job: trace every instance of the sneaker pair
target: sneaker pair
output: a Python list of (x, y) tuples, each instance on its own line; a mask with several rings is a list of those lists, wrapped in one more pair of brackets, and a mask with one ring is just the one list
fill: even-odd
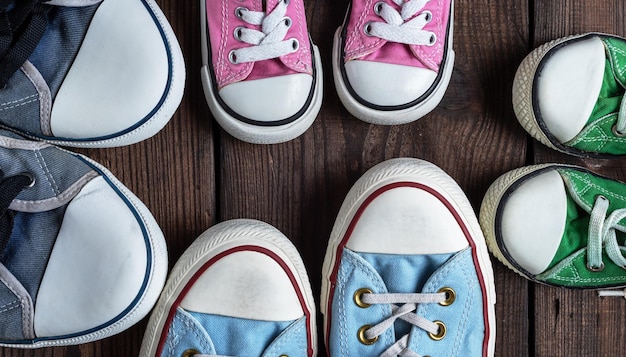
[(181, 52), (175, 37), (162, 12), (153, 0), (57, 0), (53, 1), (19, 0), (0, 3), (0, 30), (2, 37), (0, 62), (0, 128), (0, 152), (1, 219), (0, 230), (0, 345), (23, 348), (81, 344), (114, 335), (138, 323), (152, 309), (164, 285), (167, 271), (167, 252), (163, 234), (146, 206), (104, 167), (84, 156), (65, 151), (50, 143), (81, 147), (107, 147), (131, 144), (152, 136), (168, 122), (182, 98), (185, 74)]
[[(554, 164), (528, 166), (507, 172), (496, 180), (487, 191), (481, 207), (480, 220), (489, 247), (495, 256), (511, 269), (527, 279), (550, 285), (586, 289), (597, 289), (626, 286), (626, 235), (626, 224), (622, 221), (626, 216), (626, 184), (596, 174), (578, 166)], [(590, 33), (555, 40), (540, 47), (527, 56), (518, 69), (513, 86), (514, 108), (519, 121), (532, 136), (553, 149), (577, 156), (613, 156), (626, 154), (626, 112), (624, 67), (626, 63), (626, 39), (604, 34)]]
[[(233, 1), (216, 1), (200, 0), (202, 31), (202, 79), (207, 101), (215, 118), (224, 129), (235, 137), (248, 142), (262, 144), (284, 142), (299, 136), (311, 126), (321, 107), (323, 80), (319, 49), (310, 41), (303, 0)], [(452, 45), (453, 21), (453, 0), (382, 0), (376, 3), (360, 0), (352, 2), (344, 24), (336, 33), (333, 51), (333, 73), (339, 97), (348, 110), (358, 118), (371, 123), (391, 125), (414, 121), (430, 112), (441, 100), (449, 82), (454, 60)]]
[[(352, 187), (341, 208), (331, 235), (323, 267), (321, 309), (324, 316), (324, 336), (330, 356), (393, 356), (402, 355), (493, 356), (495, 337), (494, 303), (495, 293), (492, 271), (484, 240), (472, 208), (461, 190), (451, 178), (434, 165), (417, 159), (394, 159), (375, 166)], [(240, 356), (315, 356), (317, 348), (315, 306), (304, 264), (290, 241), (276, 229), (262, 222), (250, 220), (234, 220), (221, 223), (209, 229), (194, 242), (175, 265), (149, 322), (139, 356), (235, 355)]]

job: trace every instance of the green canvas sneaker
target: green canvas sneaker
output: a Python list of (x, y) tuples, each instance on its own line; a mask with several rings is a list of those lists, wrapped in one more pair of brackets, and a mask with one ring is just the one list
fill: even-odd
[(530, 280), (551, 285), (575, 288), (595, 289), (626, 286), (626, 249), (624, 242), (626, 235), (626, 184), (597, 175), (581, 167), (551, 164), (524, 167), (508, 172), (497, 179), (488, 190), (481, 206), (480, 221), (489, 248), (496, 257), (515, 272)]
[(513, 84), (513, 99), (514, 109), (519, 122), (533, 137), (549, 147), (565, 153), (583, 157), (622, 155), (626, 154), (626, 104), (623, 99), (626, 85), (626, 39), (612, 35), (589, 33), (555, 40), (536, 49), (525, 58), (518, 69)]

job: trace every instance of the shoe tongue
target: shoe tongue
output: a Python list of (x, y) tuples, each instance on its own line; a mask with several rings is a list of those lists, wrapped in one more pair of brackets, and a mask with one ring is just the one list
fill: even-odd
[(450, 258), (453, 254), (404, 255), (367, 253), (357, 253), (364, 259), (374, 268), (381, 278), (385, 285), (389, 293), (417, 293), (421, 292), (424, 285), (434, 272)]
[[(448, 259), (456, 253), (442, 254), (413, 255), (378, 254), (370, 253), (357, 253), (364, 259), (374, 268), (381, 278), (389, 293), (421, 293), (424, 286), (431, 277)], [(409, 333), (412, 325), (400, 319), (394, 323), (395, 338), (398, 339)]]

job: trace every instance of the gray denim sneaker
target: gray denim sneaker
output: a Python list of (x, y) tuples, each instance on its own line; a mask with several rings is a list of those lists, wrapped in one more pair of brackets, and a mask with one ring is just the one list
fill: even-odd
[(178, 42), (168, 22), (154, 0), (13, 0), (0, 3), (0, 126), (34, 139), (44, 140), (59, 145), (81, 147), (109, 147), (127, 145), (149, 138), (162, 129), (171, 118), (181, 101), (184, 87), (185, 73), (183, 58)]
[(81, 155), (71, 153), (46, 143), (26, 140), (13, 133), (0, 130), (0, 345), (22, 348), (78, 344), (100, 339), (116, 334), (132, 326), (145, 316), (154, 305), (164, 284), (167, 268), (167, 252), (162, 232), (147, 208), (105, 168)]

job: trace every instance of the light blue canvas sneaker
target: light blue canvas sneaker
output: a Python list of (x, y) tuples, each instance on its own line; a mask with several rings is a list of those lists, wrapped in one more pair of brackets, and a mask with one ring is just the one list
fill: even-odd
[(495, 294), (493, 274), (485, 242), (472, 207), (454, 180), (433, 164), (418, 159), (402, 158), (387, 161), (377, 165), (364, 174), (350, 190), (341, 208), (331, 234), (323, 268), (321, 307), (324, 317), (325, 340), (330, 356), (494, 356), (495, 322), (494, 314)]
[(182, 53), (170, 25), (154, 0), (9, 0), (0, 2), (0, 113), (0, 126), (17, 132), (23, 136), (65, 146), (84, 147), (108, 147), (132, 144), (150, 137), (163, 128), (173, 115), (182, 98), (185, 76)]
[(29, 348), (49, 346), (81, 344), (114, 335), (130, 327), (145, 317), (155, 304), (165, 281), (167, 270), (167, 255), (165, 242), (161, 230), (145, 205), (102, 166), (81, 155), (73, 154), (46, 143), (25, 140), (13, 133), (0, 130), (0, 345), (17, 348)]
[(140, 351), (140, 356), (156, 356), (189, 357), (197, 355), (226, 356), (315, 356), (316, 349), (315, 307), (306, 271), (297, 250), (286, 237), (275, 228), (265, 223), (253, 220), (234, 220), (221, 223), (209, 229), (196, 239), (176, 263), (149, 321)]

